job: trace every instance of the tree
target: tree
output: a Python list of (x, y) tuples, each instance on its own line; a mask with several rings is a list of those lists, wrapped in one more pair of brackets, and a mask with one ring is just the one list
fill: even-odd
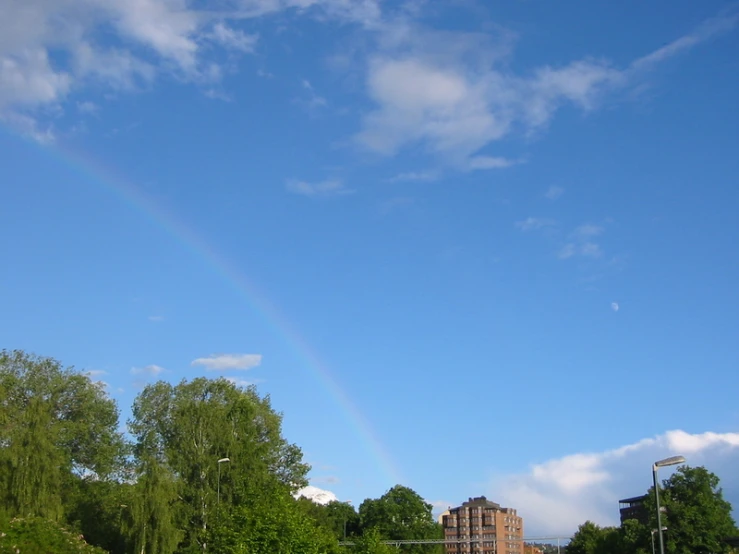
[(213, 551), (222, 554), (340, 554), (338, 542), (331, 532), (309, 515), (299, 501), (292, 497), (288, 488), (283, 484), (276, 484), (272, 487), (264, 489), (238, 506), (233, 506), (228, 513), (222, 513), (218, 522), (210, 527), (209, 540)]
[(360, 518), (353, 506), (346, 502), (332, 501), (323, 507), (326, 514), (326, 518), (332, 532), (339, 540), (359, 534), (360, 530)]
[(577, 531), (566, 547), (566, 554), (598, 554), (602, 548), (606, 533), (603, 528), (590, 521), (587, 521), (579, 526)]
[(106, 554), (102, 549), (88, 545), (81, 536), (64, 528), (56, 522), (41, 518), (31, 517), (33, 518), (16, 518), (10, 521), (8, 525), (3, 525), (3, 531), (0, 535), (0, 554), (44, 554), (52, 552), (56, 554)]
[(106, 394), (102, 386), (92, 382), (87, 376), (64, 368), (55, 359), (38, 357), (19, 351), (4, 351), (0, 352), (0, 487), (0, 499), (9, 516), (20, 515), (40, 516), (59, 522), (64, 516), (64, 498), (75, 480), (86, 478), (105, 480), (113, 476), (122, 467), (126, 444), (118, 430), (118, 412), (115, 403)]
[[(666, 511), (661, 524), (668, 529), (664, 533), (666, 554), (701, 554), (729, 552), (731, 548), (724, 541), (727, 537), (738, 534), (735, 522), (731, 515), (732, 505), (723, 498), (722, 490), (719, 486), (719, 478), (704, 467), (680, 466), (674, 474), (664, 481), (660, 494), (660, 502)], [(656, 530), (656, 507), (654, 503), (654, 489), (650, 488), (645, 504), (651, 519), (651, 528)]]
[[(416, 492), (411, 489), (397, 484), (379, 499), (367, 499), (360, 506), (359, 510), (360, 524), (363, 534), (372, 529), (376, 530), (383, 539), (394, 540), (427, 539), (436, 539), (444, 537), (441, 526), (436, 523), (432, 515), (432, 505), (424, 501)], [(412, 545), (405, 548), (407, 552), (427, 553), (431, 551), (441, 552), (443, 547), (438, 545), (429, 549), (428, 545)]]
[[(163, 382), (147, 386), (136, 398), (129, 427), (136, 440), (135, 452), (140, 476), (156, 467), (167, 474), (179, 500), (176, 504), (179, 513), (169, 516), (185, 532), (180, 551), (192, 553), (208, 551), (209, 526), (231, 507), (241, 505), (278, 486), (290, 493), (307, 484), (305, 476), (309, 468), (302, 460), (302, 453), (298, 447), (287, 442), (281, 435), (281, 415), (272, 410), (268, 397), (261, 398), (254, 387), (242, 389), (224, 379), (213, 380), (199, 378), (189, 382), (184, 381), (176, 386)], [(146, 520), (134, 515), (134, 525), (140, 535)], [(175, 502), (158, 503), (158, 510), (175, 510)], [(218, 459), (230, 459), (219, 476)], [(142, 495), (160, 494), (147, 489), (141, 489)], [(153, 506), (151, 498), (143, 501)]]
[(383, 539), (380, 533), (377, 529), (373, 528), (367, 530), (363, 535), (354, 539), (354, 546), (352, 549), (352, 554), (395, 554), (395, 549), (391, 546), (383, 543)]
[(624, 553), (635, 554), (648, 554), (643, 548), (643, 527), (636, 520), (629, 520), (626, 525), (620, 528), (614, 527), (601, 527), (591, 521), (587, 521), (581, 525), (565, 549), (566, 554), (620, 554)]

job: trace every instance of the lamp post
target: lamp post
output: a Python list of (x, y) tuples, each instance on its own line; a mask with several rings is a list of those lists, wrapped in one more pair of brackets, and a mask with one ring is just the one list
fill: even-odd
[(653, 465), (653, 482), (654, 486), (657, 515), (657, 529), (659, 537), (660, 554), (664, 554), (663, 529), (661, 521), (661, 512), (659, 500), (659, 489), (658, 485), (657, 472), (659, 468), (683, 463), (687, 460), (682, 456), (674, 456), (655, 462)]
[(218, 470), (217, 491), (217, 504), (219, 507), (220, 503), (220, 482), (221, 464), (224, 463), (229, 463), (230, 459), (226, 457), (222, 458), (217, 461)]
[[(651, 536), (652, 554), (655, 554), (655, 549), (654, 534), (658, 532), (658, 529), (652, 529), (650, 535), (651, 533)], [(667, 529), (666, 527), (662, 527), (662, 531), (666, 531)]]
[[(347, 516), (345, 512), (344, 516), (343, 529), (344, 541), (346, 541), (347, 535)], [(348, 500), (343, 502), (344, 503), (348, 505), (352, 505), (352, 500)]]

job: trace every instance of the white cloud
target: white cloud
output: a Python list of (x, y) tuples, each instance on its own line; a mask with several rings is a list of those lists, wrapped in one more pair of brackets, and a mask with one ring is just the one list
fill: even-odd
[(593, 258), (600, 258), (603, 254), (602, 250), (599, 244), (592, 242), (583, 242), (581, 243), (567, 243), (562, 246), (557, 254), (560, 259), (567, 259), (578, 256)]
[[(432, 155), (440, 156), (450, 165), (470, 169), (481, 150), (517, 131), (532, 132), (544, 128), (559, 108), (569, 103), (587, 112), (597, 108), (609, 94), (638, 84), (643, 75), (637, 68), (644, 69), (734, 27), (736, 16), (716, 18), (697, 31), (620, 69), (603, 59), (580, 59), (558, 66), (540, 66), (521, 76), (511, 72), (509, 64), (504, 63), (512, 50), (510, 34), (500, 30), (499, 36), (470, 33), (433, 31), (405, 21), (386, 22), (377, 27), (379, 51), (370, 55), (367, 65), (367, 92), (375, 107), (363, 118), (363, 128), (356, 138), (363, 147), (383, 155), (394, 155), (406, 147), (422, 146)], [(504, 167), (511, 163), (478, 163), (478, 169)]]
[(156, 376), (165, 371), (166, 371), (163, 367), (153, 364), (142, 367), (134, 367), (130, 370), (130, 374), (137, 375)]
[[(492, 484), (490, 496), (505, 505), (517, 507), (526, 524), (526, 535), (570, 536), (579, 525), (589, 519), (604, 526), (618, 524), (618, 499), (644, 494), (651, 484), (651, 464), (656, 460), (673, 455), (685, 455), (690, 466), (702, 465), (719, 476), (726, 497), (737, 506), (739, 501), (739, 476), (734, 469), (739, 463), (739, 433), (714, 433), (692, 434), (677, 429), (658, 436), (602, 452), (575, 454), (533, 465), (527, 473), (498, 476)], [(669, 476), (669, 470), (663, 470), (662, 478)]]
[[(365, 31), (371, 45), (366, 58), (367, 93), (375, 105), (365, 116), (356, 141), (372, 151), (391, 155), (409, 146), (419, 145), (448, 164), (463, 169), (490, 169), (511, 165), (495, 155), (481, 156), (480, 151), (515, 131), (529, 132), (545, 127), (559, 108), (568, 103), (587, 111), (596, 108), (607, 94), (636, 84), (658, 64), (736, 27), (737, 15), (728, 12), (705, 23), (692, 32), (619, 68), (601, 59), (579, 59), (557, 66), (535, 67), (517, 75), (508, 64), (515, 37), (503, 28), (489, 34), (434, 31), (412, 22), (423, 10), (423, 1), (383, 13), (380, 0), (235, 0), (213, 4), (188, 0), (129, 0), (123, 3), (106, 0), (3, 0), (0, 22), (0, 118), (40, 140), (51, 140), (53, 134), (33, 110), (66, 102), (71, 92), (83, 90), (92, 80), (117, 90), (152, 84), (160, 73), (175, 74), (180, 81), (196, 82), (210, 91), (223, 74), (217, 49), (224, 49), (233, 54), (253, 53), (258, 37), (239, 28), (243, 20), (287, 10), (316, 17), (319, 21), (336, 20), (357, 25)], [(315, 106), (325, 105), (326, 99), (313, 91), (307, 102)], [(112, 40), (104, 44), (95, 37), (112, 34)]]
[(84, 114), (96, 114), (99, 110), (99, 106), (93, 102), (89, 101), (84, 101), (80, 102), (77, 102), (77, 109), (79, 113)]
[(296, 498), (304, 497), (309, 499), (318, 504), (327, 504), (330, 502), (339, 500), (333, 492), (315, 487), (312, 484), (297, 491), (294, 496)]
[(467, 169), (473, 170), (497, 169), (510, 167), (518, 163), (517, 161), (501, 157), (485, 156), (472, 156), (467, 161)]
[(564, 188), (557, 186), (550, 186), (547, 190), (544, 196), (550, 200), (555, 200), (564, 194)]
[(614, 312), (618, 312), (620, 308), (619, 304), (616, 302), (612, 302), (611, 304), (611, 308)]
[(107, 373), (107, 372), (103, 370), (90, 370), (86, 372), (85, 371), (85, 375), (92, 377), (104, 375), (108, 374)]
[(213, 28), (212, 33), (208, 36), (214, 41), (229, 49), (247, 53), (253, 52), (258, 39), (258, 35), (248, 35), (240, 30), (232, 28), (222, 22), (218, 22)]
[(411, 182), (415, 181), (420, 182), (437, 180), (441, 175), (440, 171), (432, 170), (427, 170), (421, 171), (402, 172), (388, 179), (387, 182)]
[(569, 242), (565, 243), (559, 250), (558, 255), (559, 259), (568, 259), (576, 256), (580, 256), (590, 258), (600, 258), (604, 254), (600, 245), (593, 240), (604, 232), (604, 227), (592, 224), (583, 224), (574, 229), (569, 235)]
[(41, 123), (34, 117), (30, 115), (16, 111), (10, 111), (3, 113), (0, 108), (0, 121), (24, 135), (33, 139), (42, 144), (49, 144), (54, 142), (55, 136), (52, 125), (46, 125), (44, 129)]
[(226, 377), (226, 380), (231, 383), (237, 387), (246, 387), (260, 383), (262, 380), (257, 379), (253, 380), (249, 380), (232, 377)]
[(649, 69), (653, 66), (666, 60), (682, 52), (690, 49), (714, 37), (732, 30), (739, 24), (739, 14), (727, 12), (722, 15), (717, 17), (708, 19), (692, 32), (679, 38), (656, 50), (632, 62), (631, 67), (632, 70), (640, 70)]
[(515, 223), (516, 227), (517, 227), (523, 231), (530, 231), (537, 230), (548, 227), (552, 227), (556, 225), (556, 221), (548, 218), (543, 218), (529, 217), (524, 220)]
[(591, 224), (585, 224), (578, 227), (574, 230), (573, 235), (577, 237), (582, 239), (586, 239), (597, 236), (603, 233), (604, 229), (602, 226), (595, 225)]
[(346, 188), (341, 180), (333, 180), (328, 180), (315, 183), (310, 183), (306, 181), (296, 180), (288, 180), (286, 184), (286, 189), (291, 192), (297, 194), (310, 197), (323, 196), (332, 196), (348, 194), (354, 191)]
[(262, 361), (262, 354), (214, 354), (207, 357), (197, 358), (191, 362), (191, 366), (201, 366), (205, 367), (207, 371), (230, 370), (247, 370), (260, 365)]
[(148, 320), (152, 322), (161, 322), (165, 320), (165, 317), (160, 315), (150, 315), (152, 316), (148, 316)]

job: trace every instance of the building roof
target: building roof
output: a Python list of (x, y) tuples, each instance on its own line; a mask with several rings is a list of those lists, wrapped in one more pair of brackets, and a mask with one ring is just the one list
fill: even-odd
[(499, 509), (501, 509), (500, 505), (494, 502), (490, 501), (484, 496), (479, 497), (469, 498), (470, 499), (462, 504), (463, 507), (472, 506), (481, 506)]
[(646, 499), (647, 495), (640, 495), (642, 496), (633, 497), (620, 500), (619, 499), (619, 503), (633, 504), (642, 502)]

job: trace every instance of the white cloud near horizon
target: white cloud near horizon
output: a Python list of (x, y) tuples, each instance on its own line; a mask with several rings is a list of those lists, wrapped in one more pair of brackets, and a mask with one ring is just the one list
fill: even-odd
[(262, 354), (213, 354), (207, 357), (197, 358), (191, 362), (191, 366), (202, 366), (208, 371), (244, 370), (248, 370), (260, 365), (262, 361)]
[(311, 485), (302, 488), (295, 493), (293, 497), (297, 498), (304, 497), (318, 504), (324, 505), (334, 501), (338, 501), (337, 497), (333, 492)]
[[(735, 470), (739, 465), (739, 433), (705, 433), (693, 434), (680, 430), (674, 430), (658, 436), (601, 452), (586, 452), (574, 454), (532, 465), (525, 473), (496, 476), (491, 483), (488, 496), (503, 505), (515, 507), (524, 519), (526, 536), (571, 536), (579, 525), (589, 520), (602, 525), (617, 525), (619, 520), (618, 500), (644, 494), (651, 485), (651, 465), (654, 461), (673, 455), (685, 455), (689, 466), (704, 466), (719, 476), (726, 499), (739, 509), (739, 476)], [(660, 474), (660, 478), (668, 478), (671, 470), (665, 469)]]

